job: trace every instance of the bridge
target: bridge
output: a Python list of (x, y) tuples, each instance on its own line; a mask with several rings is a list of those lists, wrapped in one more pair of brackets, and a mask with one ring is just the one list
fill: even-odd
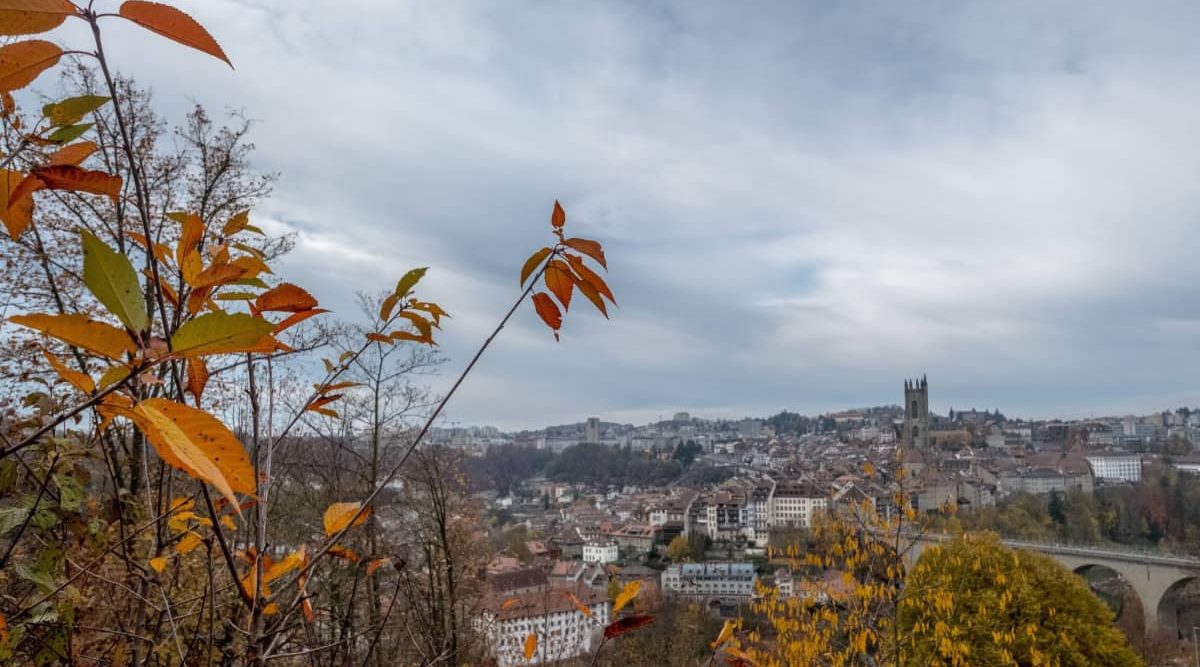
[[(1002, 542), (1011, 548), (1042, 553), (1048, 555), (1080, 576), (1099, 575), (1115, 576), (1126, 588), (1134, 593), (1141, 604), (1145, 631), (1161, 630), (1190, 633), (1192, 622), (1180, 627), (1181, 612), (1191, 596), (1188, 589), (1200, 586), (1200, 557), (1109, 546), (1100, 547), (1032, 542), (1006, 539)], [(928, 546), (953, 539), (950, 535), (926, 534), (915, 539), (905, 557), (913, 563)]]

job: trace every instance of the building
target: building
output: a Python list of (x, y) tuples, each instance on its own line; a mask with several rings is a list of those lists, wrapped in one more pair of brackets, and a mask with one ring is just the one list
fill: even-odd
[(587, 443), (595, 444), (600, 443), (600, 423), (598, 417), (588, 417), (586, 424), (586, 431), (585, 435)]
[(745, 562), (709, 562), (671, 564), (662, 574), (662, 589), (665, 593), (710, 598), (735, 599), (748, 599), (754, 595), (757, 577), (753, 563)]
[(1086, 460), (1092, 468), (1094, 477), (1100, 480), (1134, 482), (1141, 481), (1142, 461), (1139, 454), (1094, 454), (1086, 456)]
[(828, 508), (828, 495), (825, 491), (810, 483), (803, 482), (778, 483), (769, 501), (771, 527), (794, 527), (811, 528), (816, 515)]
[[(609, 623), (610, 605), (604, 593), (580, 586), (569, 590), (593, 614), (591, 619), (580, 611), (564, 590), (549, 590), (490, 602), (474, 621), (478, 630), (487, 635), (487, 643), (499, 667), (513, 667), (520, 665), (555, 663), (590, 653), (599, 641), (600, 629)], [(524, 644), (530, 633), (538, 636), (537, 651), (531, 660), (524, 660)]]
[(605, 564), (615, 562), (619, 559), (619, 545), (614, 540), (593, 540), (586, 542), (583, 546), (583, 562)]
[(920, 380), (905, 380), (904, 388), (905, 404), (905, 415), (903, 435), (904, 443), (909, 447), (919, 450), (926, 450), (929, 446), (929, 412), (927, 379), (923, 376)]

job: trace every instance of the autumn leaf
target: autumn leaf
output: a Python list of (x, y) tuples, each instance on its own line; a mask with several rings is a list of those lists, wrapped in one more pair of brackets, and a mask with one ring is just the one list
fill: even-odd
[(77, 143), (68, 145), (61, 148), (48, 156), (48, 165), (73, 165), (77, 166), (98, 149), (98, 145), (90, 141), (83, 141)]
[(175, 353), (190, 355), (213, 354), (244, 352), (250, 349), (257, 349), (257, 345), (274, 327), (270, 322), (244, 313), (213, 312), (207, 313), (187, 322), (178, 329), (172, 338), (172, 348)]
[(271, 563), (269, 567), (265, 569), (263, 579), (265, 584), (271, 582), (291, 571), (304, 566), (307, 562), (306, 550), (303, 546), (298, 550), (291, 553), (279, 561)]
[(394, 292), (399, 298), (403, 298), (411, 293), (413, 287), (423, 278), (429, 267), (420, 267), (408, 271), (398, 282)]
[(91, 393), (95, 388), (95, 384), (92, 378), (87, 374), (80, 371), (73, 370), (68, 367), (57, 357), (47, 350), (43, 350), (43, 353), (50, 365), (61, 378), (79, 390), (85, 393)]
[(327, 312), (330, 312), (326, 309), (319, 308), (315, 308), (309, 310), (293, 313), (273, 327), (273, 333), (277, 334), (315, 315)]
[(340, 532), (348, 526), (353, 527), (359, 526), (366, 522), (371, 512), (369, 507), (359, 515), (361, 503), (350, 502), (332, 503), (326, 510), (323, 517), (323, 524), (326, 535), (332, 536)]
[(43, 114), (53, 127), (69, 126), (77, 123), (86, 115), (93, 112), (112, 98), (94, 95), (83, 95), (62, 100), (58, 102), (43, 105)]
[(608, 625), (604, 629), (604, 636), (609, 639), (617, 638), (632, 631), (649, 624), (654, 621), (654, 616), (646, 614), (640, 614), (626, 617), (618, 620)]
[(341, 545), (334, 545), (329, 548), (327, 552), (330, 556), (354, 562), (358, 562), (360, 558), (359, 554), (352, 549)]
[(226, 222), (221, 231), (221, 236), (228, 237), (233, 235), (243, 230), (249, 223), (249, 210), (244, 210), (235, 214)]
[(525, 639), (523, 647), (524, 656), (527, 661), (532, 660), (537, 650), (538, 641), (536, 633), (530, 633)]
[(0, 203), (0, 214), (11, 238), (16, 241), (31, 223), (34, 206), (32, 195), (32, 190), (27, 187), (22, 187), (26, 180), (26, 174), (18, 171), (4, 170), (0, 169), (0, 194), (4, 195)]
[(42, 33), (54, 29), (63, 23), (68, 16), (75, 13), (75, 9), (71, 3), (66, 0), (0, 0), (0, 35), (12, 36)]
[(201, 398), (209, 377), (207, 367), (203, 359), (196, 357), (188, 358), (187, 367), (187, 390), (194, 398), (197, 406), (200, 404)]
[(191, 284), (192, 287), (198, 289), (225, 285), (235, 281), (245, 275), (246, 270), (242, 267), (227, 263), (212, 265), (197, 274)]
[(161, 573), (165, 568), (168, 561), (168, 557), (156, 557), (149, 560), (150, 567), (156, 572)]
[(735, 624), (731, 620), (726, 620), (720, 632), (715, 640), (710, 645), (714, 650), (721, 646), (730, 639), (733, 633)]
[(595, 241), (579, 238), (569, 238), (562, 241), (563, 244), (576, 250), (592, 258), (596, 261), (607, 270), (606, 259), (601, 244)]
[(122, 178), (100, 171), (88, 170), (72, 165), (50, 165), (33, 169), (30, 174), (42, 182), (46, 188), (53, 190), (64, 190), (104, 195), (108, 195), (115, 205), (120, 195), (122, 184)]
[(94, 126), (94, 123), (83, 123), (62, 127), (57, 129), (45, 137), (45, 141), (57, 144), (65, 144), (79, 138)]
[(553, 252), (551, 248), (547, 247), (543, 247), (528, 258), (522, 268), (520, 275), (520, 284), (522, 288), (529, 277), (544, 260)]
[(580, 278), (590, 284), (601, 294), (608, 298), (609, 301), (616, 305), (615, 299), (611, 291), (605, 281), (597, 274), (589, 269), (585, 264), (582, 258), (574, 255), (566, 254), (571, 267)]
[(566, 215), (564, 210), (558, 201), (556, 200), (554, 204), (551, 221), (553, 228), (562, 228), (566, 220)]
[(587, 618), (594, 618), (590, 608), (582, 603), (574, 594), (568, 591), (564, 591), (564, 594), (580, 613), (584, 614)]
[(542, 319), (555, 333), (556, 341), (558, 337), (558, 331), (561, 327), (562, 321), (561, 313), (548, 294), (542, 292), (538, 292), (533, 295), (533, 303), (538, 314)]
[(290, 283), (284, 283), (261, 294), (255, 302), (255, 306), (259, 311), (288, 312), (301, 312), (313, 309), (318, 305), (317, 300), (306, 291), (298, 286)]
[(432, 326), (430, 322), (420, 315), (414, 312), (404, 311), (399, 314), (399, 316), (410, 321), (419, 332), (424, 340), (432, 339)]
[(235, 492), (253, 496), (256, 489), (254, 470), (244, 448), (231, 431), (215, 417), (203, 411), (164, 398), (152, 398), (135, 405), (129, 415), (166, 463), (213, 486), (236, 507), (237, 503)]
[(181, 554), (186, 554), (193, 550), (198, 546), (199, 546), (202, 540), (201, 536), (197, 533), (189, 531), (181, 541), (176, 546), (176, 551)]
[(579, 290), (607, 319), (608, 317), (607, 309), (603, 299), (597, 290), (589, 283), (576, 277), (576, 286)]
[(566, 263), (560, 260), (552, 260), (546, 268), (544, 279), (547, 287), (558, 299), (563, 306), (564, 311), (568, 311), (574, 286), (574, 279)]
[(369, 561), (366, 571), (366, 576), (371, 576), (378, 568), (391, 562), (391, 558), (383, 557), (374, 558)]
[(641, 585), (640, 581), (634, 580), (626, 584), (615, 600), (613, 605), (612, 614), (615, 615), (639, 594)]
[(29, 40), (9, 44), (0, 48), (0, 90), (5, 91), (18, 90), (28, 85), (44, 71), (57, 63), (63, 54), (61, 48), (50, 42), (42, 40)]
[(175, 8), (164, 4), (139, 0), (126, 0), (119, 9), (119, 15), (139, 25), (176, 42), (196, 49), (220, 59), (232, 66), (231, 62), (217, 42), (206, 29), (187, 14)]
[(131, 368), (123, 364), (118, 364), (107, 369), (101, 376), (96, 386), (101, 389), (105, 389), (110, 386), (127, 378), (131, 373)]
[(128, 328), (137, 334), (149, 329), (149, 321), (137, 273), (127, 257), (111, 248), (87, 230), (81, 230), (83, 254), (83, 279), (86, 286), (99, 301)]
[[(176, 249), (176, 262), (182, 267), (185, 263), (185, 258), (197, 248), (203, 236), (204, 224), (201, 218), (196, 213), (180, 212), (171, 212), (166, 214), (167, 217), (181, 224), (180, 237)], [(199, 273), (199, 266), (195, 272)], [(200, 259), (197, 252), (196, 258)]]
[(8, 319), (10, 322), (34, 329), (74, 346), (114, 360), (121, 361), (136, 348), (134, 342), (125, 331), (112, 325), (92, 319), (80, 314), (55, 315), (43, 314), (16, 315)]

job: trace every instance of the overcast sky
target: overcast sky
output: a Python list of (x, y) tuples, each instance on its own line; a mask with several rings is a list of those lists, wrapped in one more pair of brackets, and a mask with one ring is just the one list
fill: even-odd
[(604, 242), (619, 307), (608, 323), (578, 302), (557, 344), (526, 305), (449, 407), (451, 421), (518, 428), (585, 419), (642, 422), (683, 409), (710, 418), (900, 403), (903, 377), (928, 373), (933, 410), (975, 407), (1032, 417), (1141, 412), (1200, 402), (1200, 182), (1200, 6), (1193, 2), (866, 3), (576, 2), (337, 0), (174, 0), (210, 28), (238, 69), (114, 22), (109, 30), (112, 60), (153, 88), (161, 111), (177, 119), (193, 99), (215, 109), (236, 106), (260, 121), (255, 133), (258, 166), (283, 172), (276, 194), (254, 217), (299, 234), (299, 246), (279, 272), (349, 316), (356, 291), (388, 288), (408, 267), (431, 265), (424, 291), (454, 314), (441, 338), (453, 376), (518, 294), (516, 274), (526, 255), (547, 241), (548, 215), (556, 197), (568, 211), (568, 231)]

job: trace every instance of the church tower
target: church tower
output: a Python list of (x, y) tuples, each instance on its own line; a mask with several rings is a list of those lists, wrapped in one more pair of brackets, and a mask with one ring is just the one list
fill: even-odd
[(919, 380), (905, 380), (904, 388), (905, 402), (905, 410), (904, 431), (902, 435), (904, 443), (910, 448), (922, 451), (927, 450), (929, 445), (929, 424), (928, 385), (924, 376)]

